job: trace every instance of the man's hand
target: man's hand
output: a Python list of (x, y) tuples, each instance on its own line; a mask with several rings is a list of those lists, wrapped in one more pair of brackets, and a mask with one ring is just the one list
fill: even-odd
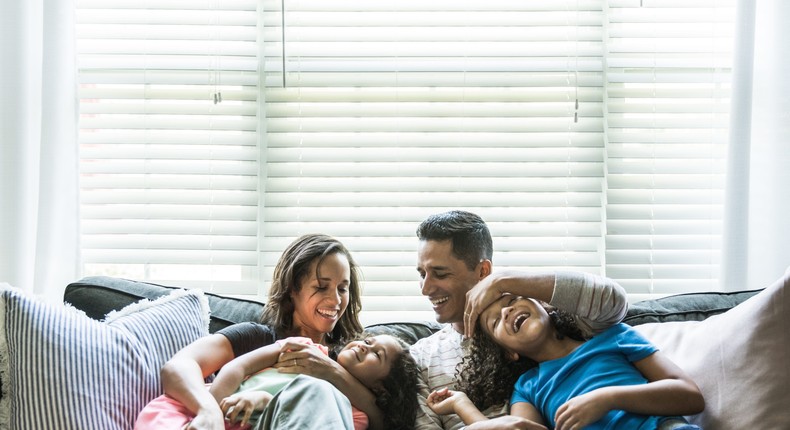
[(492, 303), (501, 297), (503, 292), (496, 286), (499, 279), (499, 274), (491, 274), (481, 280), (471, 289), (466, 294), (466, 302), (464, 316), (464, 333), (467, 338), (471, 338), (474, 333), (474, 328), (480, 314)]
[(524, 418), (510, 415), (499, 417), (484, 421), (480, 421), (466, 426), (466, 429), (471, 430), (543, 430), (547, 430), (547, 427)]

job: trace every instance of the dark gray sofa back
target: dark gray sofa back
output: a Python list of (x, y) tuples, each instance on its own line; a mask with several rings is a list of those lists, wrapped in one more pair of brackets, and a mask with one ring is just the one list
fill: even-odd
[[(64, 295), (64, 301), (83, 311), (91, 318), (102, 320), (106, 314), (114, 310), (118, 310), (143, 298), (152, 300), (172, 292), (176, 287), (155, 284), (104, 276), (93, 276), (84, 278), (67, 286)], [(724, 312), (762, 290), (752, 290), (724, 293), (692, 293), (675, 295), (653, 300), (647, 300), (631, 304), (624, 321), (632, 326), (652, 322), (685, 321), (700, 321), (711, 316)], [(259, 321), (265, 305), (260, 302), (228, 297), (210, 293), (204, 293), (208, 298), (211, 311), (209, 331), (213, 333), (232, 324), (249, 321)], [(365, 328), (371, 334), (391, 334), (399, 337), (411, 344), (441, 329), (441, 325), (433, 321), (411, 321), (375, 324)]]

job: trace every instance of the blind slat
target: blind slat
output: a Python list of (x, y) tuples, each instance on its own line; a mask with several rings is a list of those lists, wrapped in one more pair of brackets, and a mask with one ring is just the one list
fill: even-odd
[(184, 0), (102, 2), (77, 0), (83, 252), (88, 273), (126, 273), (130, 278), (166, 280), (240, 295), (264, 295), (280, 252), (299, 234), (319, 232), (335, 235), (351, 249), (365, 274), (364, 322), (433, 317), (428, 301), (420, 295), (414, 265), (417, 223), (434, 212), (460, 208), (476, 212), (489, 223), (494, 239), (496, 269), (574, 269), (611, 276), (639, 298), (716, 287), (718, 272), (734, 29), (734, 1), (695, 0), (635, 3), (627, 0), (494, 1), (406, 0), (395, 2), (311, 0), (296, 2), (233, 0), (198, 4)]

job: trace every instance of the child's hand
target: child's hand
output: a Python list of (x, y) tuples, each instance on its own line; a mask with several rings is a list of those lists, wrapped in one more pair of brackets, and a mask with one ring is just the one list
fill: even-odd
[(602, 417), (611, 409), (597, 390), (570, 399), (558, 409), (555, 418), (556, 425), (555, 430), (571, 429), (582, 428), (598, 420)]
[(428, 406), (436, 413), (440, 415), (444, 415), (456, 413), (456, 404), (468, 399), (465, 393), (454, 391), (453, 391), (446, 388), (432, 392), (426, 400)]
[(220, 407), (227, 420), (232, 423), (240, 421), (241, 426), (246, 426), (249, 422), (252, 412), (256, 410), (263, 410), (274, 396), (265, 391), (260, 390), (250, 391), (240, 392), (225, 398), (220, 403)]

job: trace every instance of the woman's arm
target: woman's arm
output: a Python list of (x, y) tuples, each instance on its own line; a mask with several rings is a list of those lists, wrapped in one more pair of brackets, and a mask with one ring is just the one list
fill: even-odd
[[(373, 430), (384, 429), (383, 415), (376, 404), (376, 397), (368, 388), (336, 362), (313, 347), (299, 343), (287, 342), (283, 348), (283, 352), (274, 366), (284, 373), (297, 373), (304, 374), (325, 380), (331, 383), (343, 394), (347, 397), (352, 405), (367, 414), (369, 419), (369, 428)], [(293, 366), (296, 359), (297, 366)]]
[(258, 372), (273, 365), (276, 361), (281, 352), (281, 346), (276, 343), (261, 347), (238, 357), (224, 365), (213, 382), (209, 391), (218, 403), (235, 392), (247, 376)]
[(164, 364), (160, 372), (163, 389), (166, 394), (179, 402), (197, 416), (187, 428), (197, 428), (224, 429), (224, 419), (218, 403), (205, 387), (204, 381), (207, 376), (215, 372), (235, 357), (230, 343), (224, 335), (214, 334), (199, 339), (183, 348)]
[(606, 387), (595, 390), (571, 399), (559, 408), (555, 418), (557, 430), (574, 426), (583, 426), (599, 419), (610, 410), (616, 409), (644, 415), (689, 415), (701, 412), (704, 408), (704, 400), (698, 387), (680, 368), (658, 352), (633, 363), (649, 382), (646, 384)]

